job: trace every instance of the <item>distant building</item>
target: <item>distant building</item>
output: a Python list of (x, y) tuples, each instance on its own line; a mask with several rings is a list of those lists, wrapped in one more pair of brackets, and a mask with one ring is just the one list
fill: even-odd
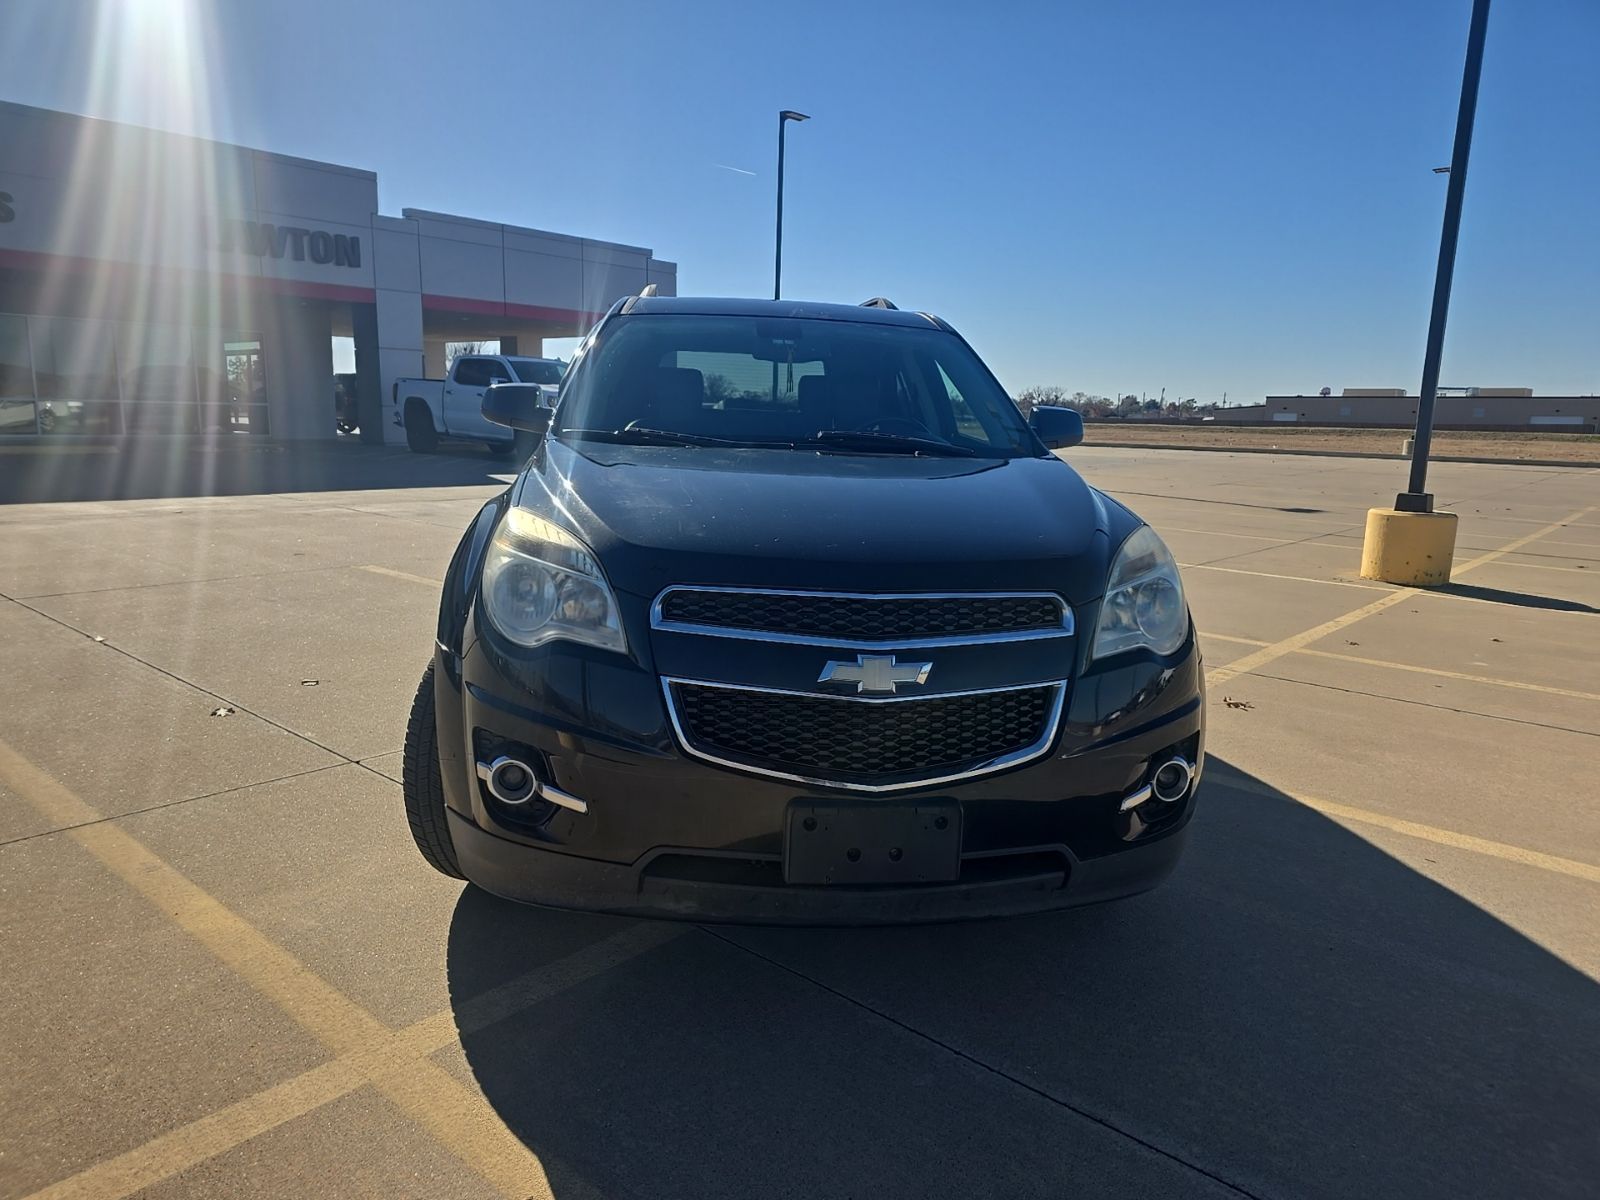
[[(380, 214), (377, 176), (368, 171), (0, 101), (0, 437), (247, 434), (289, 441), (336, 438), (333, 338), (351, 338), (362, 438), (404, 442), (392, 411), (397, 377), (443, 374), (450, 342), (496, 340), (503, 354), (540, 355), (544, 339), (582, 335), (613, 301), (654, 284), (663, 296), (676, 291), (676, 267), (644, 248), (416, 209)], [(493, 170), (494, 156), (467, 155), (449, 167), (467, 179)], [(531, 212), (543, 206), (532, 189), (523, 199)]]
[[(1536, 396), (1527, 388), (1467, 388), (1464, 394), (1438, 395), (1435, 410), (1435, 426), (1507, 430), (1525, 429), (1555, 432), (1600, 432), (1600, 396)], [(1229, 408), (1218, 412), (1218, 419), (1230, 423), (1297, 423), (1313, 425), (1409, 428), (1415, 425), (1418, 398), (1399, 389), (1345, 389), (1342, 395), (1268, 396), (1263, 404)]]

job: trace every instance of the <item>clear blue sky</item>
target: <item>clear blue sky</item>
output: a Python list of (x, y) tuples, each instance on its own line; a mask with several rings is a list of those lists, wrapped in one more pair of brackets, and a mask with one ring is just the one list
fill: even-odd
[[(1251, 402), (1268, 393), (1418, 384), (1445, 183), (1429, 169), (1449, 161), (1470, 0), (1142, 0), (1031, 4), (855, 3), (606, 3), (170, 0), (6, 0), (0, 8), (0, 94), (8, 99), (188, 131), (377, 170), (384, 211), (419, 206), (644, 245), (680, 264), (680, 292), (759, 295), (770, 288), (775, 111), (795, 107), (814, 119), (790, 130), (785, 294), (852, 301), (876, 294), (943, 314), (965, 332), (1013, 390), (1034, 384)], [(1528, 385), (1549, 393), (1600, 392), (1600, 4), (1593, 0), (1497, 0), (1491, 23), (1443, 378), (1445, 384)]]

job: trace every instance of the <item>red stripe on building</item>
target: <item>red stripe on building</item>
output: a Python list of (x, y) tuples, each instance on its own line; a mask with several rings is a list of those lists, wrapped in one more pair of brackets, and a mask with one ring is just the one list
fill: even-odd
[(196, 270), (12, 249), (0, 249), (0, 268), (21, 270), (43, 276), (57, 275), (78, 278), (96, 276), (120, 283), (142, 280), (172, 284), (252, 288), (276, 295), (360, 303), (375, 303), (375, 289), (360, 286), (291, 279), (282, 277)]
[(555, 322), (586, 329), (603, 315), (555, 307), (486, 300), (438, 294), (423, 293), (421, 306), (427, 311), (459, 313)]

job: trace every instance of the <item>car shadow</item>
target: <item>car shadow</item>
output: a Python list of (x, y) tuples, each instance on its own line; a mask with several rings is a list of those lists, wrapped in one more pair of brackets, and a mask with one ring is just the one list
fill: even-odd
[(301, 442), (272, 442), (236, 435), (211, 438), (135, 437), (5, 447), (0, 464), (0, 504), (71, 502), (464, 486), (502, 483), (522, 465), (509, 456), (496, 455), (481, 445), (444, 443), (437, 454), (415, 455), (401, 447), (368, 446), (353, 439)]
[[(1600, 987), (1524, 934), (1311, 809), (1213, 757), (1185, 859), (1162, 888), (1131, 901), (1007, 921), (894, 929), (823, 930), (675, 927), (519, 907), (467, 887), (454, 912), (447, 952), (448, 983), (467, 1067), (500, 1118), (542, 1160), (556, 1195), (740, 1196), (1125, 1195), (1389, 1196), (1592, 1196), (1600, 1165), (1594, 1118), (1600, 1107)], [(473, 999), (576, 941), (590, 946), (620, 930), (671, 939), (485, 1023)]]

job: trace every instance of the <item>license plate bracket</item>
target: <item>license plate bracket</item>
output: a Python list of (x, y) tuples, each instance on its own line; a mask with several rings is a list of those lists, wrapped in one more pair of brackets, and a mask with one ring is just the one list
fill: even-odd
[(785, 883), (807, 885), (916, 884), (954, 881), (959, 878), (962, 830), (961, 805), (955, 800), (933, 799), (914, 802), (804, 800), (792, 801), (788, 808), (783, 863)]

